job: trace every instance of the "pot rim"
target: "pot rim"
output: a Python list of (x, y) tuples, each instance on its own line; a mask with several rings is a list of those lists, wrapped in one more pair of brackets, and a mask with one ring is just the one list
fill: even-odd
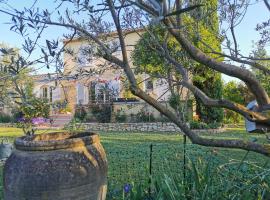
[(62, 149), (66, 149), (78, 147), (83, 147), (88, 145), (92, 145), (94, 143), (99, 142), (99, 138), (98, 134), (92, 132), (86, 131), (82, 132), (58, 132), (39, 134), (38, 135), (24, 136), (16, 138), (15, 143), (14, 141), (15, 148), (18, 150), (29, 151), (49, 151)]

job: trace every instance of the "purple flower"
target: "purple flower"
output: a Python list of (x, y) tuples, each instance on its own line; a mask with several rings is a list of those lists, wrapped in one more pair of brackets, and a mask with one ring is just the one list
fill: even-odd
[(42, 117), (35, 117), (37, 118), (32, 118), (31, 122), (32, 122), (33, 125), (37, 125), (42, 124), (46, 122), (46, 119)]
[(23, 123), (27, 120), (23, 117), (21, 117), (17, 119), (17, 122), (22, 123)]
[(126, 193), (129, 193), (131, 191), (132, 187), (130, 184), (125, 184), (123, 189), (124, 189), (125, 194)]

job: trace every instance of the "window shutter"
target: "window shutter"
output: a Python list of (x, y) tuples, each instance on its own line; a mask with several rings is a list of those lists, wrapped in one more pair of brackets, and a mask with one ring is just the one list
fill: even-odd
[(77, 104), (84, 104), (84, 86), (82, 84), (78, 83), (77, 86)]
[(52, 101), (54, 102), (60, 100), (61, 100), (61, 94), (60, 87), (56, 87), (53, 91), (52, 89)]

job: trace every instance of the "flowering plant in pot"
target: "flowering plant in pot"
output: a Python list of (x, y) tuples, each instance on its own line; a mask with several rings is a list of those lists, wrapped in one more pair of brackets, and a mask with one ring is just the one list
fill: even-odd
[(89, 132), (58, 132), (52, 133), (34, 134), (34, 127), (39, 124), (45, 122), (49, 115), (49, 104), (42, 99), (36, 98), (32, 98), (20, 104), (21, 117), (18, 120), (18, 126), (23, 129), (25, 136), (17, 138), (14, 143), (15, 148), (11, 155), (7, 160), (4, 167), (4, 199), (26, 199), (30, 200), (43, 199), (52, 199), (56, 200), (69, 199), (78, 199), (105, 200), (107, 188), (107, 161), (105, 152), (101, 144), (97, 134)]
[(17, 126), (23, 130), (25, 135), (33, 135), (35, 131), (34, 127), (40, 124), (46, 123), (48, 120), (49, 116), (50, 106), (47, 101), (46, 99), (43, 99), (35, 97), (31, 97), (31, 98), (27, 100), (22, 102), (19, 107), (20, 113), (21, 116), (17, 119)]

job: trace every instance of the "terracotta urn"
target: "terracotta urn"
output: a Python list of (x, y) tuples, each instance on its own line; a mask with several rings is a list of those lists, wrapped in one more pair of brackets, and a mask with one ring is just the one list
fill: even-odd
[(107, 188), (107, 161), (105, 152), (102, 146), (98, 135), (90, 132), (69, 133), (63, 132), (53, 133), (19, 137), (15, 141), (15, 148), (10, 156), (7, 160), (4, 167), (4, 199), (9, 200), (98, 200), (105, 200)]

